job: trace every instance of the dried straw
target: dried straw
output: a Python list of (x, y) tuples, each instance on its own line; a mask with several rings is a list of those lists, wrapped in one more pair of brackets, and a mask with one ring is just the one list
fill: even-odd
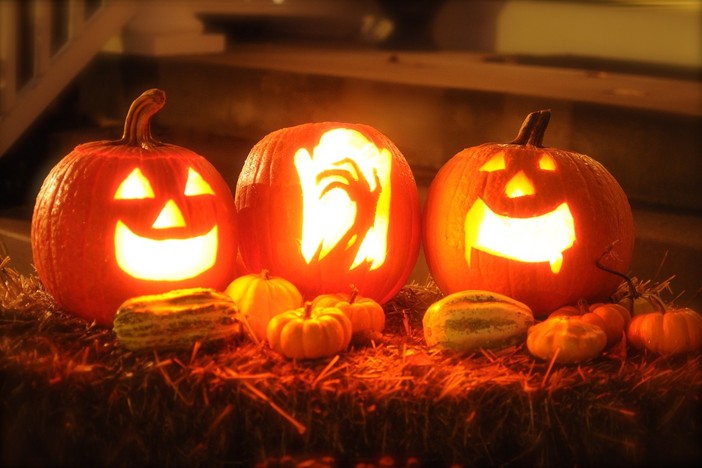
[(468, 355), (437, 351), (424, 346), (421, 319), (426, 307), (441, 296), (433, 284), (407, 286), (386, 306), (387, 326), (384, 335), (331, 358), (305, 362), (290, 361), (244, 337), (216, 348), (202, 348), (198, 343), (188, 352), (131, 353), (120, 346), (112, 331), (83, 321), (61, 311), (42, 288), (36, 277), (17, 274), (4, 259), (0, 267), (0, 394), (2, 422), (0, 463), (14, 465), (39, 464), (149, 464), (305, 466), (357, 466), (449, 465), (620, 465), (695, 465), (702, 461), (700, 413), (701, 355), (666, 358), (627, 352), (625, 344), (590, 363), (566, 366), (534, 360), (522, 346)]

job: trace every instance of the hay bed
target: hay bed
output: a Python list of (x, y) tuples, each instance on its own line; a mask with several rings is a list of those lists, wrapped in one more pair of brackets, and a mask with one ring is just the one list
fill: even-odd
[(387, 330), (377, 341), (355, 345), (349, 352), (329, 359), (295, 363), (243, 338), (209, 350), (195, 346), (191, 352), (135, 354), (122, 349), (111, 330), (88, 324), (59, 310), (35, 277), (17, 274), (4, 260), (0, 266), (0, 463), (15, 465), (146, 465), (186, 465), (351, 466), (365, 463), (382, 466), (459, 464), (465, 466), (694, 466), (702, 463), (700, 405), (702, 370), (700, 354), (667, 359), (633, 353), (622, 344), (595, 361), (577, 366), (554, 366), (532, 359), (523, 346), (467, 356), (429, 350), (423, 345), (421, 317), (427, 306), (440, 296), (434, 285), (407, 285), (386, 308)]

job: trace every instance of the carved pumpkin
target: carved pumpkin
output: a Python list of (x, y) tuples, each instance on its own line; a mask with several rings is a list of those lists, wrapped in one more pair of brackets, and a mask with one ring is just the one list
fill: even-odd
[(257, 340), (262, 341), (266, 339), (266, 329), (271, 318), (280, 313), (300, 307), (303, 303), (303, 299), (300, 293), (294, 285), (284, 278), (270, 276), (267, 270), (263, 270), (260, 274), (252, 274), (244, 275), (232, 281), (225, 291), (236, 303), (239, 310), (246, 318), (251, 329)]
[(235, 211), (231, 190), (214, 167), (201, 156), (187, 149), (153, 140), (150, 130), (150, 118), (165, 105), (165, 92), (153, 88), (134, 100), (125, 121), (124, 135), (121, 140), (89, 142), (78, 146), (52, 169), (39, 191), (33, 214), (31, 238), (34, 262), (39, 276), (49, 292), (63, 308), (85, 318), (106, 325), (111, 324), (119, 305), (128, 298), (194, 287), (224, 289), (233, 276), (236, 251)]
[(240, 252), (245, 267), (250, 273), (266, 269), (293, 282), (308, 300), (322, 294), (339, 292), (354, 283), (362, 295), (382, 303), (393, 297), (406, 281), (416, 262), (420, 238), (420, 219), (417, 187), (407, 162), (392, 142), (375, 129), (366, 125), (325, 122), (306, 124), (278, 130), (266, 136), (252, 148), (238, 179), (235, 194), (240, 230)]
[(267, 329), (267, 339), (272, 349), (288, 358), (297, 359), (314, 359), (331, 356), (345, 350), (349, 345), (352, 334), (352, 325), (347, 316), (340, 310), (334, 307), (313, 307), (312, 303), (308, 301), (303, 307), (274, 316), (269, 323)]
[(583, 298), (591, 302), (603, 301), (619, 285), (619, 279), (597, 268), (595, 262), (610, 245), (614, 244), (609, 262), (613, 268), (626, 272), (633, 252), (634, 232), (632, 213), (626, 196), (616, 181), (604, 167), (589, 157), (578, 153), (542, 146), (542, 140), (550, 115), (549, 110), (529, 114), (515, 140), (507, 144), (484, 144), (461, 151), (442, 167), (430, 186), (424, 210), (424, 250), (429, 268), (439, 288), (446, 294), (469, 289), (488, 290), (504, 294), (528, 305), (536, 316), (543, 316), (563, 305), (574, 303)]

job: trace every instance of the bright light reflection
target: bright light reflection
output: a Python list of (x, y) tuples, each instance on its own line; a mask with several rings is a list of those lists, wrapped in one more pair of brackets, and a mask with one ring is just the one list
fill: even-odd
[(556, 274), (561, 270), (563, 259), (562, 253), (573, 245), (576, 239), (573, 218), (567, 204), (563, 203), (550, 213), (530, 218), (512, 218), (495, 213), (479, 198), (467, 214), (465, 220), (465, 257), (470, 266), (472, 249), (482, 250), (496, 256), (524, 262), (549, 262), (552, 273)]
[(122, 270), (131, 276), (138, 279), (158, 281), (177, 281), (192, 278), (199, 275), (214, 266), (217, 254), (218, 233), (217, 226), (213, 227), (209, 232), (201, 236), (183, 239), (171, 239), (157, 240), (140, 236), (132, 232), (122, 221), (118, 221), (115, 230), (115, 252), (117, 263)]
[(358, 131), (347, 129), (334, 129), (323, 134), (312, 155), (304, 148), (297, 150), (294, 160), (303, 193), (303, 211), (301, 249), (304, 258), (309, 263), (315, 259), (321, 260), (337, 247), (355, 252), (352, 269), (367, 261), (371, 263), (370, 270), (376, 269), (384, 263), (387, 251), (387, 239), (391, 193), (390, 181), (392, 157), (387, 148), (379, 149)]

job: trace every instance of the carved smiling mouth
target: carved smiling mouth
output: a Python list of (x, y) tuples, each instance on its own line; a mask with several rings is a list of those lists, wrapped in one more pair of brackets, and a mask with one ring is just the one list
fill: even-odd
[(117, 263), (121, 269), (133, 277), (144, 280), (161, 281), (176, 281), (188, 279), (199, 275), (214, 266), (217, 254), (217, 244), (218, 234), (216, 225), (205, 235), (182, 239), (171, 239), (157, 240), (140, 236), (131, 231), (122, 221), (117, 221), (115, 232), (115, 251)]
[(470, 209), (465, 218), (465, 257), (470, 266), (472, 249), (480, 250), (496, 256), (518, 261), (531, 263), (548, 262), (554, 275), (560, 271), (563, 260), (563, 252), (572, 246), (575, 241), (574, 221), (567, 204), (563, 203), (551, 212), (531, 218), (514, 218), (496, 214), (479, 198)]

